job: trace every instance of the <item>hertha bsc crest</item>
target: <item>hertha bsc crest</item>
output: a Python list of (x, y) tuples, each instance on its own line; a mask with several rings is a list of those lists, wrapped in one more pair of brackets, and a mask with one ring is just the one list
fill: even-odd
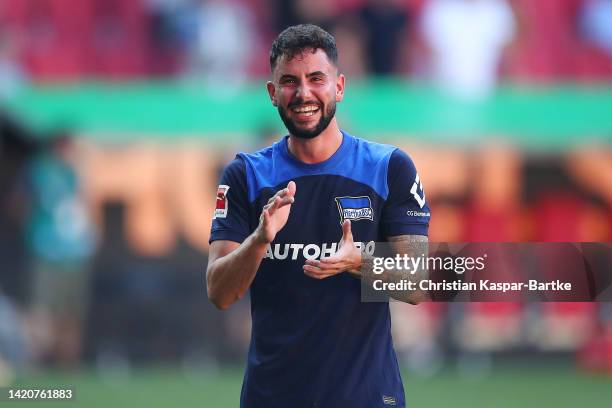
[(228, 204), (227, 194), (230, 187), (226, 185), (219, 185), (218, 187), (216, 199), (216, 205), (213, 219), (216, 218), (227, 218)]
[(336, 197), (335, 199), (340, 215), (340, 222), (341, 224), (347, 219), (352, 221), (357, 220), (366, 219), (373, 220), (373, 211), (370, 199), (368, 196), (360, 196), (356, 197)]

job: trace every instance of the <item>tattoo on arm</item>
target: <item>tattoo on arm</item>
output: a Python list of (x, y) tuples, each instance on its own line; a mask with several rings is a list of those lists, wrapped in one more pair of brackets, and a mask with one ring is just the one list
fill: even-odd
[[(374, 274), (374, 257), (362, 253), (361, 279), (370, 286), (372, 285), (375, 280), (382, 280), (383, 283), (398, 283), (404, 281), (415, 282), (417, 289), (420, 281), (428, 279), (428, 274), (426, 262), (419, 263), (417, 271), (412, 271), (404, 268), (398, 269), (385, 269), (385, 272), (381, 274)], [(387, 238), (394, 256), (396, 255), (412, 257), (428, 256), (428, 237), (420, 235), (403, 235)], [(387, 294), (394, 299), (409, 303), (416, 304), (422, 301), (429, 300), (428, 292), (418, 289), (411, 291), (406, 290), (398, 291), (387, 291)]]

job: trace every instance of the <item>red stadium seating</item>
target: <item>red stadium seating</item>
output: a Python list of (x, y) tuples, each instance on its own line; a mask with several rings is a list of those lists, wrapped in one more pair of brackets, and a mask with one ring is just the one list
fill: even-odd
[(115, 78), (146, 74), (148, 44), (147, 33), (147, 22), (145, 13), (140, 0), (127, 2), (119, 0), (92, 0), (91, 39), (94, 74)]
[(584, 82), (593, 81), (609, 80), (612, 76), (612, 58), (603, 51), (593, 46), (586, 44), (579, 49), (575, 54), (575, 58), (576, 76), (577, 79)]
[(37, 80), (62, 80), (99, 74), (112, 77), (121, 77), (131, 75), (141, 75), (146, 73), (147, 51), (147, 27), (146, 16), (140, 0), (127, 1), (115, 0), (9, 0), (2, 11), (2, 18), (18, 37), (21, 50), (21, 58), (27, 70)]
[(83, 55), (87, 45), (85, 39), (78, 33), (84, 28), (81, 24), (83, 17), (81, 3), (75, 4), (69, 0), (11, 0), (5, 11), (7, 24), (15, 31), (21, 51), (22, 59), (28, 71), (35, 77), (43, 79), (48, 78), (68, 79), (76, 76), (83, 71), (84, 65)]
[[(148, 16), (143, 0), (3, 0), (0, 9), (0, 21), (18, 32), (22, 51), (22, 62), (35, 79), (54, 80), (95, 75), (116, 78), (147, 75), (165, 64), (156, 60), (151, 44)], [(577, 17), (584, 0), (509, 0), (515, 9), (518, 22), (518, 39), (507, 55), (504, 72), (514, 79), (533, 81), (557, 81), (562, 80), (599, 81), (612, 78), (612, 60), (610, 56), (581, 40), (577, 27)], [(248, 71), (253, 75), (267, 74), (266, 62), (261, 62), (272, 34), (268, 30), (271, 13), (267, 11), (263, 0), (242, 0), (252, 11), (263, 42), (253, 54), (253, 62)], [(426, 0), (404, 0), (399, 3), (408, 9), (412, 17), (411, 49), (418, 49), (418, 17)], [(345, 13), (363, 5), (366, 0), (343, 0), (337, 2), (338, 13)], [(180, 61), (182, 56), (166, 52), (163, 56)]]
[(612, 60), (609, 56), (587, 44), (581, 40), (578, 31), (578, 15), (584, 0), (540, 0), (536, 1), (524, 0), (513, 0), (520, 28), (520, 37), (509, 57), (508, 69), (510, 76), (515, 78), (542, 81), (575, 79), (582, 80), (600, 80), (609, 78), (612, 70)]
[(465, 241), (470, 242), (515, 242), (521, 240), (518, 232), (520, 228), (520, 223), (521, 219), (518, 211), (511, 208), (505, 208), (497, 210), (482, 207), (472, 204), (467, 207), (465, 216), (466, 220), (465, 227)]

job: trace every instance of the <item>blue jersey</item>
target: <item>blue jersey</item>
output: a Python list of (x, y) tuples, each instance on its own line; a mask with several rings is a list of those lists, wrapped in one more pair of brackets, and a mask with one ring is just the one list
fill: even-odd
[(365, 141), (343, 132), (343, 143), (331, 158), (319, 164), (304, 164), (289, 153), (286, 137), (269, 147), (252, 154), (239, 154), (224, 170), (219, 188), (210, 241), (228, 240), (240, 243), (255, 230), (263, 207), (270, 197), (292, 180), (297, 184), (296, 194), (287, 223), (271, 244), (250, 288), (252, 333), (241, 397), (241, 406), (245, 408), (302, 407), (403, 407), (405, 403), (399, 368), (392, 345), (389, 303), (361, 303), (360, 280), (345, 272), (319, 281), (305, 275), (302, 268), (306, 259), (315, 259), (333, 254), (342, 236), (342, 221), (350, 219), (355, 242), (365, 250), (369, 241), (384, 241), (388, 237), (400, 235), (427, 235), (430, 215), (422, 185), (410, 157), (396, 147)]

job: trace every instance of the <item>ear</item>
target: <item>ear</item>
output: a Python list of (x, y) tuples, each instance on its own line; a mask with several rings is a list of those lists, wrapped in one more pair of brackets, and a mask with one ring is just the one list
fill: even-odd
[(345, 77), (343, 74), (339, 74), (336, 81), (336, 102), (339, 102), (343, 100), (345, 85)]
[(268, 81), (266, 85), (269, 96), (272, 103), (275, 107), (277, 106), (276, 93), (276, 89), (274, 85), (271, 81)]

